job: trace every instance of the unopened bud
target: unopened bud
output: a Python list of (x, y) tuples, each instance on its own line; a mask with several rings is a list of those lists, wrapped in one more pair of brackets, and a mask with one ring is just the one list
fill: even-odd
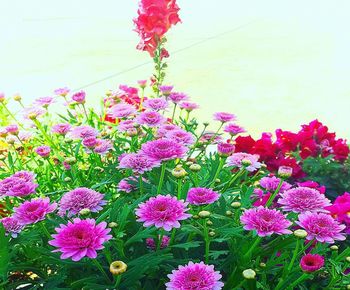
[(19, 94), (15, 94), (13, 97), (14, 100), (19, 102), (20, 100), (21, 102), (22, 98)]
[(198, 164), (194, 164), (190, 165), (189, 169), (192, 171), (197, 172), (201, 170), (201, 166)]
[(218, 177), (216, 180), (215, 178), (215, 183), (220, 183), (221, 181)]
[(294, 169), (288, 166), (280, 166), (278, 169), (278, 176), (280, 176), (282, 178), (290, 178), (288, 177), (292, 176), (293, 170)]
[(242, 274), (245, 279), (255, 279), (256, 275), (256, 272), (252, 269), (247, 269), (243, 271)]
[(188, 174), (187, 173), (182, 167), (178, 166), (172, 170), (172, 174), (174, 177), (179, 179), (184, 177)]
[(127, 128), (126, 134), (127, 136), (132, 137), (137, 135), (138, 133), (137, 129), (135, 128), (129, 128), (128, 130)]
[(241, 162), (242, 165), (244, 166), (248, 166), (252, 165), (252, 162), (251, 161), (247, 159), (243, 159)]
[(340, 248), (336, 245), (332, 245), (330, 248), (331, 250), (336, 251)]
[(199, 219), (199, 217), (200, 216), (196, 215), (191, 216), (195, 219)]
[(199, 217), (202, 218), (208, 218), (211, 214), (211, 212), (203, 210), (204, 211), (200, 211), (198, 214)]
[(228, 211), (230, 210), (226, 211), (226, 215), (228, 216), (232, 216), (232, 211)]
[(76, 164), (76, 158), (74, 157), (69, 157), (65, 159), (65, 162), (70, 165), (74, 164), (75, 162)]
[(236, 201), (237, 202), (232, 202), (231, 205), (233, 208), (240, 208), (241, 207), (241, 203)]
[(70, 182), (71, 180), (71, 178), (69, 177), (65, 177), (64, 180), (66, 182)]
[(114, 222), (110, 222), (108, 225), (108, 227), (113, 228), (117, 227), (118, 225), (118, 223)]
[(302, 229), (297, 229), (299, 230), (295, 230), (293, 233), (295, 237), (296, 236), (298, 238), (304, 238), (308, 236), (306, 235), (308, 235), (306, 231)]
[(258, 265), (262, 268), (265, 268), (266, 266), (266, 264), (262, 262)]
[(119, 275), (123, 273), (127, 270), (127, 266), (124, 262), (120, 261), (115, 261), (110, 264), (110, 271), (112, 275)]
[(350, 257), (349, 256), (344, 259), (348, 262), (350, 262)]
[(208, 233), (210, 237), (214, 237), (216, 233), (213, 231), (211, 231)]
[(80, 216), (81, 215), (86, 215), (90, 214), (91, 211), (89, 210), (91, 209), (85, 208), (79, 211)]
[(213, 222), (209, 220), (205, 223), (209, 226), (212, 226), (213, 224)]

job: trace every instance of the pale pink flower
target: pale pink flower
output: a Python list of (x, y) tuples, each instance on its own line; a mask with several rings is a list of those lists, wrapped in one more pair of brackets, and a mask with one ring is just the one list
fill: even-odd
[(226, 132), (230, 134), (232, 136), (234, 136), (240, 133), (243, 133), (247, 131), (244, 128), (232, 123), (227, 124), (224, 128), (224, 132)]
[(181, 144), (180, 144), (173, 140), (167, 139), (163, 138), (165, 139), (161, 139), (145, 142), (141, 147), (141, 152), (145, 155), (154, 160), (159, 161), (165, 161), (179, 158), (183, 158), (187, 150), (187, 148)]
[(217, 147), (218, 151), (218, 154), (225, 157), (230, 156), (233, 152), (234, 154), (235, 146), (235, 145), (231, 143), (218, 143)]
[[(281, 179), (274, 176), (270, 176), (272, 177), (265, 177), (261, 178), (259, 182), (260, 186), (264, 188), (265, 190), (274, 192), (278, 187), (281, 180)], [(287, 182), (283, 181), (282, 185), (279, 191), (281, 193), (291, 188), (293, 186)]]
[(169, 93), (171, 94), (167, 97), (174, 103), (177, 104), (181, 102), (189, 99), (188, 95), (184, 94), (186, 93), (176, 92), (172, 92), (174, 93)]
[(81, 104), (85, 103), (86, 94), (85, 91), (81, 91), (74, 93), (71, 98), (73, 99), (72, 100), (76, 102), (77, 103)]
[(20, 233), (24, 227), (24, 225), (20, 223), (19, 223), (18, 219), (11, 216), (9, 217), (5, 217), (1, 219), (0, 220), (0, 224), (1, 222), (4, 227), (6, 232), (6, 234), (10, 234), (13, 238), (15, 238), (19, 235), (17, 234)]
[(45, 96), (47, 97), (42, 97), (38, 98), (34, 101), (34, 105), (36, 105), (46, 108), (50, 105), (54, 103), (55, 103), (55, 102), (54, 98), (50, 96)]
[(261, 167), (261, 163), (259, 161), (258, 163), (259, 155), (254, 155), (246, 153), (241, 152), (239, 153), (234, 153), (230, 156), (227, 158), (226, 163), (227, 166), (231, 166), (240, 168), (244, 167), (247, 170), (251, 172), (255, 171)]
[(137, 112), (136, 108), (132, 105), (125, 103), (121, 103), (117, 104), (108, 109), (108, 115), (113, 118), (125, 118), (129, 117), (133, 115)]
[(197, 187), (195, 188), (191, 188), (188, 192), (187, 196), (187, 200), (190, 204), (197, 205), (211, 204), (218, 200), (221, 196), (216, 192), (210, 189), (210, 188)]
[(233, 114), (225, 112), (217, 112), (215, 113), (214, 113), (213, 117), (215, 118), (213, 119), (221, 122), (224, 123), (236, 120), (236, 116)]
[(181, 130), (181, 128), (173, 124), (164, 124), (160, 126), (157, 131), (157, 137), (161, 138), (166, 136), (167, 133), (174, 130)]
[(35, 152), (40, 156), (44, 158), (48, 157), (50, 155), (51, 149), (49, 146), (43, 145), (44, 146), (40, 146), (36, 148), (35, 147)]
[(64, 88), (59, 88), (54, 91), (55, 94), (61, 96), (65, 97), (70, 91), (70, 89), (66, 87), (62, 87)]
[(191, 102), (189, 102), (183, 101), (185, 102), (181, 102), (179, 105), (180, 108), (185, 110), (189, 112), (193, 111), (194, 110), (199, 108), (199, 105), (195, 103)]
[(152, 159), (142, 154), (138, 153), (128, 153), (130, 154), (126, 154), (120, 159), (120, 163), (118, 167), (118, 168), (125, 169), (132, 169), (134, 173), (142, 174), (147, 171), (151, 171), (154, 168), (160, 166), (160, 162)]
[(93, 151), (98, 154), (103, 155), (104, 155), (113, 148), (113, 144), (112, 144), (111, 140), (103, 139), (98, 139), (97, 142), (96, 146), (95, 146)]
[(125, 120), (120, 122), (117, 128), (119, 132), (125, 132), (129, 130), (130, 129), (136, 129), (134, 128), (135, 122), (134, 120)]
[(144, 102), (143, 105), (146, 108), (157, 111), (161, 110), (165, 110), (168, 106), (168, 103), (166, 99), (164, 98), (156, 98), (152, 99), (149, 99)]
[(144, 111), (137, 116), (135, 120), (138, 124), (142, 125), (146, 125), (150, 127), (156, 127), (164, 123), (166, 120), (162, 115), (155, 111)]
[(172, 130), (166, 133), (165, 137), (169, 139), (173, 140), (183, 145), (188, 146), (193, 145), (195, 141), (195, 137), (192, 133), (185, 131), (181, 129), (174, 129), (176, 130)]
[(23, 117), (26, 119), (31, 120), (36, 119), (41, 116), (45, 114), (46, 112), (46, 110), (41, 107), (35, 106), (37, 107), (33, 107), (25, 108), (23, 112)]
[(65, 135), (70, 131), (71, 127), (71, 125), (67, 123), (58, 123), (60, 124), (53, 125), (51, 129), (51, 132), (57, 134), (61, 135)]
[(82, 126), (73, 127), (70, 132), (69, 135), (72, 139), (84, 139), (88, 137), (97, 137), (97, 136), (99, 133), (100, 132), (96, 129), (90, 126), (86, 125), (82, 125)]

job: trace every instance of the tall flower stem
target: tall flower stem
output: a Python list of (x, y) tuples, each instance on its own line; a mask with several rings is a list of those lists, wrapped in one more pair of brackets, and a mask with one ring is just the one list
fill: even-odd
[(178, 179), (177, 194), (177, 198), (180, 200), (182, 196), (182, 179), (180, 178)]
[(215, 183), (215, 182), (218, 177), (220, 172), (224, 165), (225, 160), (224, 158), (220, 158), (220, 161), (215, 174), (212, 181), (209, 185), (209, 187), (212, 187)]
[(142, 175), (140, 175), (139, 178), (139, 187), (140, 195), (143, 195), (143, 184)]
[(112, 282), (107, 274), (101, 265), (97, 260), (98, 259), (92, 259), (93, 264), (95, 264), (95, 265), (99, 270), (104, 277), (107, 281)]
[(172, 116), (172, 122), (174, 119), (177, 106), (176, 102), (174, 105)]
[(268, 208), (272, 203), (275, 198), (279, 192), (283, 184), (284, 180), (281, 178), (278, 186), (274, 193), (269, 197), (268, 201), (267, 201), (265, 206)]
[(305, 280), (307, 280), (309, 276), (309, 274), (305, 273), (302, 275), (296, 280), (286, 288), (284, 289), (289, 290), (295, 289), (295, 285), (296, 286)]
[(158, 252), (160, 250), (162, 241), (163, 240), (164, 232), (163, 228), (161, 228), (160, 235), (159, 233), (158, 239), (156, 251)]
[(258, 245), (261, 241), (261, 237), (257, 236), (259, 237), (256, 237), (254, 242), (247, 252), (244, 254), (243, 258), (246, 262), (247, 261), (251, 258), (251, 255), (254, 250)]
[(209, 262), (209, 255), (210, 245), (210, 241), (208, 232), (208, 228), (206, 222), (206, 220), (203, 220), (203, 233), (205, 244), (205, 263), (208, 264)]
[(160, 194), (163, 184), (165, 173), (166, 167), (166, 163), (164, 162), (161, 167), (161, 173), (158, 186), (157, 191), (157, 195)]
[(12, 119), (23, 129), (23, 125), (21, 123), (20, 124), (16, 118), (7, 107), (3, 102), (0, 102), (0, 103)]
[(225, 191), (229, 188), (230, 188), (231, 185), (240, 177), (241, 177), (245, 170), (244, 169), (243, 167), (242, 169), (239, 169), (241, 170), (237, 172), (233, 177), (226, 185), (223, 189), (222, 191), (224, 192)]

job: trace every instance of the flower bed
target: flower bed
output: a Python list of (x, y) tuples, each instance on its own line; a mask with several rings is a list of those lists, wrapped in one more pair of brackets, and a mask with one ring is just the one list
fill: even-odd
[[(185, 94), (164, 83), (167, 53), (165, 34), (169, 28), (179, 22), (179, 9), (174, 0), (142, 0), (135, 23), (141, 40), (137, 48), (148, 51), (155, 63), (155, 72), (149, 81), (139, 81), (137, 88), (124, 85), (105, 94), (103, 113), (87, 107), (85, 91), (71, 92), (66, 88), (56, 89), (54, 97), (39, 98), (30, 106), (23, 106), (20, 95), (13, 98), (23, 109), (22, 119), (8, 110), (7, 103), (11, 100), (0, 94), (1, 111), (6, 114), (8, 123), (0, 129), (0, 281), (1, 289), (208, 289), (342, 289), (350, 286), (349, 272), (350, 252), (345, 241), (349, 226), (350, 194), (345, 193), (333, 201), (323, 183), (324, 178), (308, 168), (317, 160), (325, 160), (324, 168), (331, 166), (333, 173), (346, 168), (349, 149), (344, 140), (339, 139), (317, 120), (303, 126), (298, 133), (276, 130), (276, 142), (266, 133), (258, 141), (244, 134), (245, 130), (236, 123), (236, 115), (219, 111), (212, 116), (218, 130), (214, 132), (207, 131), (208, 123), (202, 124), (190, 115), (198, 106)], [(49, 109), (53, 102), (64, 102), (67, 106), (66, 114), (54, 115)], [(214, 145), (215, 152), (207, 149)]]

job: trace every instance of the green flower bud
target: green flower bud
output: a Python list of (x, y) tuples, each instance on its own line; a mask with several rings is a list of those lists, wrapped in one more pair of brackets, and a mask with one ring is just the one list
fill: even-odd
[(117, 227), (118, 225), (118, 223), (114, 222), (110, 222), (108, 225), (108, 227), (113, 228)]
[(239, 202), (232, 202), (231, 205), (233, 208), (240, 208), (241, 207), (241, 203)]
[(308, 236), (306, 235), (308, 235), (306, 231), (302, 229), (297, 229), (299, 230), (295, 230), (293, 233), (295, 237), (296, 236), (298, 238), (304, 238)]
[(211, 212), (207, 211), (203, 210), (205, 211), (200, 211), (198, 214), (199, 217), (202, 218), (208, 218), (211, 214)]
[(252, 269), (247, 269), (243, 271), (242, 274), (245, 279), (250, 279), (248, 280), (255, 279), (256, 275), (256, 272)]
[(192, 171), (197, 172), (201, 170), (201, 166), (198, 164), (193, 164), (188, 168)]
[(89, 210), (91, 209), (85, 208), (79, 211), (80, 216), (81, 215), (86, 215), (90, 214), (91, 211)]

